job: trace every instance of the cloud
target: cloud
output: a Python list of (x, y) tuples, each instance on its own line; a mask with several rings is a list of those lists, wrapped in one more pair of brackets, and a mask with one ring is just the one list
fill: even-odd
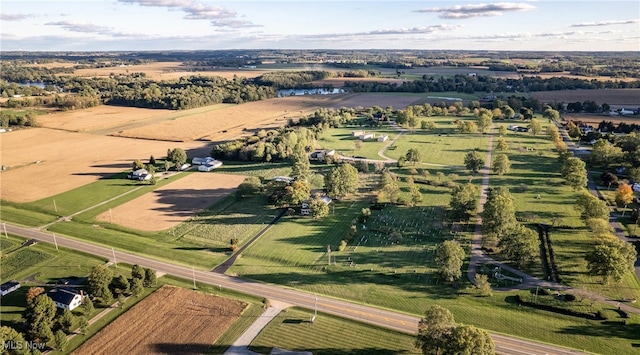
[(614, 20), (595, 22), (587, 22), (575, 24), (571, 25), (571, 27), (587, 27), (606, 26), (615, 25), (628, 24), (632, 24), (639, 23), (640, 21), (639, 19), (633, 19), (631, 20)]
[(515, 3), (503, 2), (505, 3), (459, 5), (443, 8), (431, 8), (415, 10), (414, 12), (425, 13), (440, 13), (439, 18), (452, 19), (463, 19), (486, 16), (499, 16), (503, 14), (503, 12), (516, 11), (527, 11), (535, 9), (535, 6), (524, 3)]
[(60, 21), (56, 22), (51, 22), (45, 23), (45, 25), (52, 26), (58, 26), (68, 31), (82, 33), (103, 35), (107, 36), (120, 38), (125, 37), (139, 37), (141, 38), (146, 36), (139, 34), (135, 34), (119, 32), (110, 27), (102, 26), (97, 25), (88, 23), (77, 23), (65, 21)]
[(23, 14), (9, 14), (4, 13), (0, 14), (0, 20), (5, 21), (20, 21), (28, 18), (33, 17), (33, 15)]
[(391, 29), (382, 29), (363, 32), (345, 33), (323, 34), (302, 36), (308, 38), (323, 38), (327, 40), (333, 40), (337, 38), (352, 37), (373, 36), (396, 35), (404, 35), (429, 34), (439, 32), (456, 30), (462, 28), (463, 26), (458, 25), (440, 24), (442, 25), (437, 25), (422, 27)]
[(233, 28), (246, 27), (259, 27), (250, 21), (240, 20), (236, 20), (238, 14), (234, 11), (221, 6), (213, 5), (208, 5), (197, 2), (193, 0), (118, 0), (119, 2), (133, 4), (138, 4), (141, 6), (160, 7), (164, 7), (172, 9), (177, 9), (185, 13), (184, 19), (195, 20), (211, 20), (211, 25), (215, 27), (229, 27)]

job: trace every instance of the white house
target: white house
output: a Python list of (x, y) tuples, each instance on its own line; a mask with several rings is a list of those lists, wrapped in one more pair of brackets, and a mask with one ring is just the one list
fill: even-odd
[(4, 296), (20, 288), (21, 286), (19, 282), (15, 281), (9, 281), (0, 285), (0, 296)]
[(375, 133), (365, 133), (361, 135), (360, 134), (359, 139), (365, 141), (363, 140), (375, 139)]
[(215, 160), (214, 158), (210, 157), (194, 157), (192, 160), (192, 164), (195, 165), (205, 165)]
[(387, 141), (389, 137), (387, 136), (389, 135), (384, 134), (382, 135), (378, 137), (377, 136), (377, 141), (379, 142), (383, 142)]
[(362, 136), (365, 132), (361, 130), (357, 131), (352, 131), (352, 136), (354, 137), (358, 137)]
[(224, 164), (220, 161), (216, 160), (212, 160), (205, 164), (199, 166), (198, 169), (200, 171), (208, 172), (213, 170), (223, 165)]
[(146, 180), (150, 180), (152, 177), (152, 175), (148, 173), (149, 172), (145, 169), (139, 169), (132, 172), (127, 175), (127, 178), (134, 180), (139, 180), (143, 181)]
[(81, 305), (84, 298), (84, 294), (79, 294), (65, 289), (57, 288), (47, 292), (47, 296), (50, 297), (58, 308), (72, 310), (76, 308)]
[(334, 156), (335, 154), (335, 150), (326, 150), (322, 151), (317, 151), (310, 154), (309, 158), (310, 160), (325, 161), (327, 156)]

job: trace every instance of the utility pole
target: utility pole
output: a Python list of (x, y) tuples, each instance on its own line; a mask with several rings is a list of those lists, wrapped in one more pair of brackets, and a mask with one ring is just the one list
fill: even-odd
[(6, 227), (6, 223), (3, 223), (4, 234), (5, 234), (6, 239), (8, 239), (8, 236)]
[(52, 233), (54, 241), (55, 246), (57, 251), (59, 251), (57, 242), (55, 233)]
[(329, 244), (327, 247), (328, 260), (328, 264), (330, 267), (331, 263), (331, 249)]
[(57, 213), (58, 211), (55, 199), (54, 198), (53, 203), (55, 212)]
[(117, 268), (117, 262), (115, 254), (115, 252), (114, 248), (112, 248), (112, 252), (114, 263), (114, 264)]
[(195, 275), (195, 271), (194, 267), (192, 267), (192, 271), (193, 283), (193, 288), (194, 290), (197, 289)]

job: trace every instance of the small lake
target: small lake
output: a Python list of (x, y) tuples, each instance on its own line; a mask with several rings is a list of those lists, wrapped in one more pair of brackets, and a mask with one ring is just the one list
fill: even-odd
[(347, 92), (343, 89), (337, 88), (327, 90), (327, 89), (323, 88), (313, 88), (311, 89), (282, 89), (278, 90), (278, 97), (292, 96), (311, 95), (322, 95), (339, 94)]

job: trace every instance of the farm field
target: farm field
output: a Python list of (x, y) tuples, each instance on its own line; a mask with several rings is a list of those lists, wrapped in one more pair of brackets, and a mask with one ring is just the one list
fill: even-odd
[(229, 104), (220, 104), (186, 110), (164, 110), (129, 107), (106, 105), (102, 105), (86, 109), (57, 112), (46, 115), (42, 115), (38, 117), (38, 124), (43, 127), (73, 131), (107, 135), (115, 134), (121, 130), (141, 127), (160, 122), (172, 120), (183, 117), (187, 117), (225, 108), (231, 106), (236, 106)]
[(78, 349), (77, 353), (108, 354), (120, 353), (137, 354), (162, 353), (205, 353), (227, 329), (231, 325), (238, 319), (247, 305), (244, 303), (208, 294), (175, 287), (166, 286), (159, 289), (108, 325)]
[(568, 114), (564, 116), (566, 120), (580, 121), (586, 124), (592, 125), (596, 130), (601, 121), (611, 121), (616, 127), (619, 123), (634, 124), (640, 124), (640, 116), (614, 116), (599, 114)]
[(127, 202), (97, 216), (98, 221), (118, 224), (129, 228), (147, 231), (158, 231), (170, 228), (191, 218), (198, 212), (205, 209), (224, 197), (234, 192), (236, 187), (246, 178), (240, 175), (194, 172), (185, 177), (175, 181), (137, 198)]
[(316, 355), (329, 354), (363, 354), (367, 353), (384, 354), (417, 354), (421, 353), (414, 347), (415, 337), (408, 335), (366, 325), (350, 320), (343, 319), (330, 315), (319, 313), (313, 325), (309, 321), (313, 315), (313, 311), (297, 308), (290, 308), (283, 311), (268, 324), (251, 344), (249, 349), (262, 354), (269, 354), (272, 348), (276, 347), (292, 351), (309, 351)]
[(550, 103), (557, 102), (570, 102), (592, 100), (598, 104), (607, 103), (613, 107), (623, 106), (635, 108), (640, 107), (640, 89), (597, 89), (595, 90), (570, 90), (550, 91), (532, 92), (531, 95), (541, 101)]
[(417, 101), (421, 100), (422, 95), (411, 93), (361, 93), (357, 94), (346, 94), (345, 99), (340, 102), (335, 102), (332, 107), (336, 108), (343, 107), (356, 107), (360, 106), (365, 107), (379, 106), (383, 108), (390, 106), (396, 109), (403, 109), (408, 106), (413, 104)]
[(264, 100), (236, 105), (220, 110), (207, 111), (201, 114), (153, 124), (147, 126), (123, 130), (117, 134), (118, 136), (134, 138), (180, 141), (201, 140), (218, 141), (237, 138), (245, 133), (245, 129), (260, 129), (284, 126), (289, 118), (297, 118), (311, 113), (317, 109), (323, 107), (342, 106), (341, 102), (347, 97), (354, 96), (349, 94), (341, 95), (296, 96)]
[(2, 172), (2, 183), (0, 187), (0, 195), (2, 199), (14, 202), (30, 202), (61, 193), (87, 184), (130, 168), (132, 162), (137, 159), (147, 159), (151, 155), (158, 157), (164, 156), (169, 148), (182, 147), (189, 156), (208, 155), (210, 148), (204, 142), (172, 143), (144, 140), (136, 140), (114, 137), (108, 137), (83, 133), (68, 132), (43, 128), (35, 128), (3, 133), (1, 145), (3, 164), (8, 170)]

